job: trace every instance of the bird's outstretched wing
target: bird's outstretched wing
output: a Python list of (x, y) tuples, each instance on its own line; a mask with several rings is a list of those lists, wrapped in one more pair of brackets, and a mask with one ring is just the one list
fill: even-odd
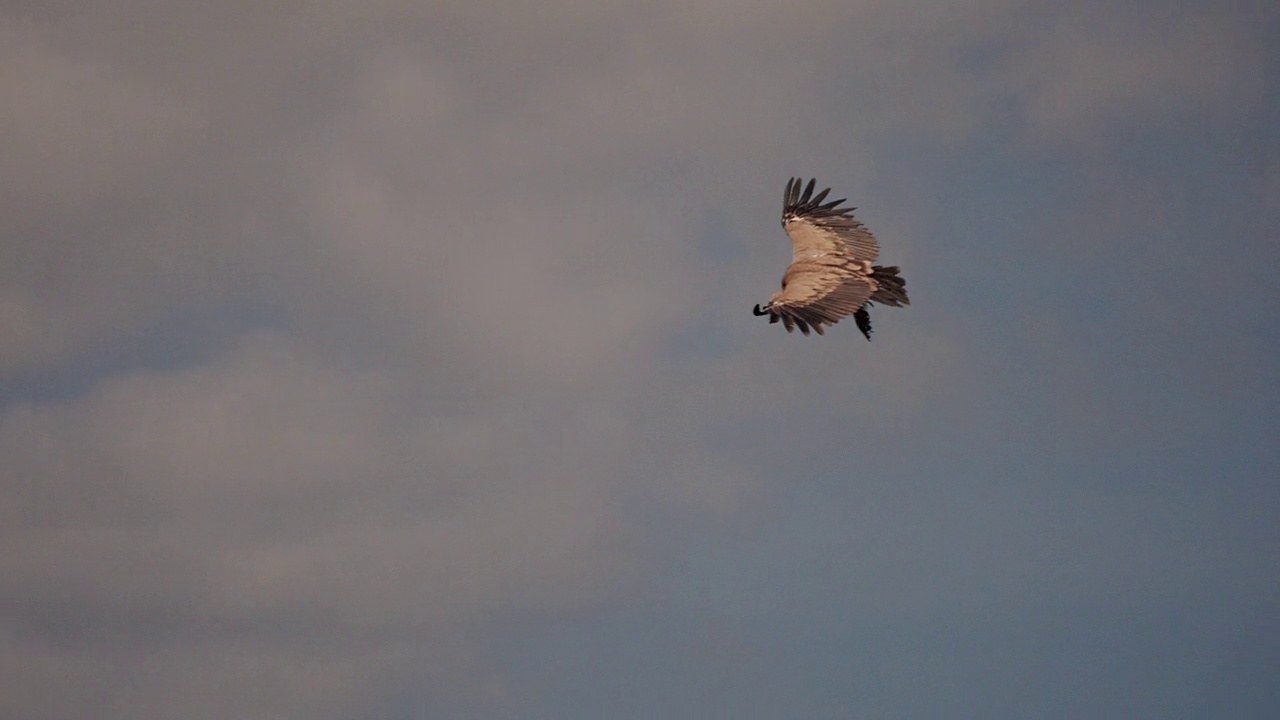
[(822, 335), (822, 324), (832, 324), (859, 311), (877, 289), (872, 263), (878, 258), (879, 246), (871, 232), (851, 214), (855, 208), (840, 208), (843, 199), (822, 204), (831, 189), (813, 195), (815, 180), (810, 180), (806, 186), (801, 178), (791, 178), (785, 190), (782, 226), (792, 240), (793, 259), (782, 280), (782, 287), (757, 314), (770, 314), (770, 322), (781, 320), (789, 332), (796, 326), (806, 335), (811, 327)]
[(868, 266), (879, 258), (879, 245), (870, 231), (851, 214), (857, 208), (839, 208), (844, 199), (821, 204), (830, 191), (830, 187), (813, 196), (816, 180), (811, 179), (802, 189), (803, 179), (793, 178), (788, 182), (784, 195), (784, 205), (781, 224), (793, 242), (793, 260), (801, 260), (822, 253), (838, 255), (847, 259), (865, 262)]

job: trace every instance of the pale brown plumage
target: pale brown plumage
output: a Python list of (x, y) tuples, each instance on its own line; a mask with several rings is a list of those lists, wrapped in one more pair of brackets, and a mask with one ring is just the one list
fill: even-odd
[(785, 187), (782, 226), (792, 240), (793, 258), (782, 279), (782, 290), (774, 294), (763, 307), (756, 305), (755, 315), (769, 315), (771, 324), (781, 321), (789, 332), (796, 326), (807, 336), (811, 327), (821, 336), (824, 324), (834, 325), (842, 318), (853, 315), (859, 328), (869, 340), (871, 330), (868, 309), (873, 301), (896, 307), (910, 304), (897, 266), (884, 267), (872, 265), (879, 255), (879, 245), (869, 230), (851, 214), (857, 208), (840, 208), (843, 199), (821, 204), (831, 189), (813, 195), (816, 180), (810, 180), (802, 189), (803, 179), (793, 177)]

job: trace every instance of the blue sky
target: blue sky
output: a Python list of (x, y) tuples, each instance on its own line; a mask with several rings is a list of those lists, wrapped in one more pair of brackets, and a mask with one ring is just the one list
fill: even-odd
[[(1279, 322), (1280, 165), (1279, 13), (1253, 3), (1164, 3), (1137, 13), (1103, 3), (983, 2), (432, 3), (223, 4), (197, 13), (148, 0), (94, 10), (0, 5), (1, 92), (11, 110), (0, 143), (0, 475), (0, 716), (28, 718), (568, 718), (1273, 717), (1280, 711)], [(775, 289), (791, 251), (777, 221), (790, 176), (812, 176), (852, 203), (906, 279), (912, 306), (874, 309), (870, 344), (848, 323), (806, 338), (749, 314)]]

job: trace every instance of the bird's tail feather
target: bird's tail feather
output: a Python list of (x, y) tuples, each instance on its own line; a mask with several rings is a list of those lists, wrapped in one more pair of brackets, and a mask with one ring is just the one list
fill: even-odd
[(888, 306), (899, 307), (910, 304), (905, 287), (905, 280), (899, 276), (899, 266), (873, 266), (871, 277), (879, 287), (871, 294), (870, 300)]

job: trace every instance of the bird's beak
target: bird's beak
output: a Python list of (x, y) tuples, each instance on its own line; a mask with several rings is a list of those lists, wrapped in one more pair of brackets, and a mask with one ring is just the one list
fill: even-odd
[(762, 316), (768, 314), (767, 312), (761, 310), (759, 304), (755, 304), (753, 311), (754, 316)]

